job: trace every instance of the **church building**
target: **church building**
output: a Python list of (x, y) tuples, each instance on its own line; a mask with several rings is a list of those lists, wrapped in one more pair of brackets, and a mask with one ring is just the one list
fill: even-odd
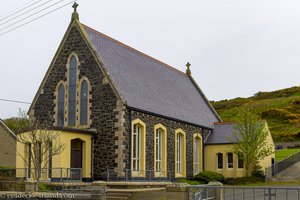
[[(163, 179), (190, 178), (205, 169), (205, 143), (214, 132), (215, 123), (220, 125), (222, 121), (193, 78), (191, 72), (189, 62), (185, 73), (95, 30), (79, 21), (79, 16), (76, 10), (77, 4), (75, 3), (71, 21), (55, 55), (38, 90), (29, 110), (29, 116), (61, 132), (61, 139), (65, 144), (65, 149), (63, 153), (52, 158), (50, 168), (82, 168), (82, 180), (106, 180), (108, 176), (116, 178), (141, 179)], [(215, 162), (209, 169), (216, 168), (216, 154), (206, 154)], [(23, 161), (17, 158), (17, 167), (27, 168)], [(18, 149), (27, 149), (19, 146)], [(54, 175), (49, 174), (48, 178)]]

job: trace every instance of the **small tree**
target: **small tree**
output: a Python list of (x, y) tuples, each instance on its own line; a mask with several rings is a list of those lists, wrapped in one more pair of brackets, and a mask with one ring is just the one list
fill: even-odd
[(10, 118), (4, 120), (5, 124), (16, 134), (26, 132), (26, 127), (28, 127), (29, 119), (28, 119), (26, 114), (24, 110), (19, 109), (18, 113), (18, 117), (14, 117)]
[(30, 174), (36, 182), (36, 191), (37, 191), (40, 183), (41, 173), (45, 171), (48, 167), (49, 161), (53, 156), (61, 154), (65, 146), (58, 140), (60, 136), (60, 132), (52, 130), (51, 128), (45, 125), (41, 124), (34, 120), (28, 120), (28, 121), (23, 128), (28, 131), (26, 133), (18, 134), (17, 138), (19, 142), (25, 145), (30, 144), (31, 148), (29, 148), (29, 153), (30, 157), (29, 161), (21, 152), (16, 152), (23, 160), (27, 166), (33, 166), (29, 167), (35, 170), (30, 170)]
[(232, 149), (233, 153), (237, 154), (244, 161), (246, 172), (247, 178), (251, 174), (250, 171), (254, 166), (257, 161), (261, 160), (272, 153), (272, 149), (267, 140), (268, 135), (268, 131), (266, 128), (265, 122), (260, 121), (257, 115), (248, 107), (242, 107), (235, 118), (236, 125), (235, 123), (234, 128), (232, 135), (227, 139), (233, 143)]

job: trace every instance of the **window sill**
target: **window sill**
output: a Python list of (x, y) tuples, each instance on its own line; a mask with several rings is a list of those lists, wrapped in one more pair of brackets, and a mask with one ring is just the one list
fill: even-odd
[(175, 176), (175, 178), (184, 178), (186, 177), (182, 174), (180, 174), (176, 173)]

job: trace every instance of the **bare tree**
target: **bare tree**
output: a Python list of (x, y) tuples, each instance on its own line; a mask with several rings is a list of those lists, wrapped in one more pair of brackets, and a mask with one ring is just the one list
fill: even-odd
[(29, 119), (23, 128), (28, 131), (17, 135), (17, 141), (24, 145), (28, 145), (27, 151), (28, 151), (26, 156), (21, 152), (16, 152), (23, 160), (28, 167), (29, 165), (29, 172), (32, 177), (36, 182), (36, 191), (38, 189), (40, 182), (42, 172), (47, 172), (48, 165), (51, 160), (53, 156), (58, 155), (62, 153), (65, 147), (66, 146), (59, 141), (60, 131), (56, 131), (49, 127), (39, 123), (37, 121)]

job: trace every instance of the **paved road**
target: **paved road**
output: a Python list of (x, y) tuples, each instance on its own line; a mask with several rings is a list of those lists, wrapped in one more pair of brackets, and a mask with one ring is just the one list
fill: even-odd
[(300, 180), (300, 162), (297, 162), (297, 163), (284, 170), (277, 175), (277, 176), (272, 178), (272, 181), (281, 182), (299, 182)]

